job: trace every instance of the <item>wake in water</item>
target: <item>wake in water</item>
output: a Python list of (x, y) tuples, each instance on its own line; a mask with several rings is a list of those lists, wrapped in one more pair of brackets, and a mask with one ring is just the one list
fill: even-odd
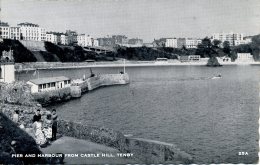
[[(223, 77), (220, 75), (212, 77), (196, 77), (180, 78), (164, 79), (160, 79), (159, 81), (169, 82), (176, 81), (189, 81), (204, 80), (211, 80), (220, 79)], [(149, 82), (158, 82), (158, 80), (150, 79), (144, 79), (146, 80), (134, 81), (131, 82), (146, 82), (148, 81)]]

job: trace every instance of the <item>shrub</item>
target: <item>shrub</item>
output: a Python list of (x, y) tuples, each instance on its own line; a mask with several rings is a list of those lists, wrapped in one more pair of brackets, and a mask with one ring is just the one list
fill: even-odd
[(61, 101), (67, 100), (71, 95), (71, 91), (70, 87), (65, 87), (67, 88), (61, 88), (61, 89), (45, 91), (41, 92), (35, 93), (33, 95), (34, 100), (44, 105), (48, 105), (48, 104), (56, 102)]

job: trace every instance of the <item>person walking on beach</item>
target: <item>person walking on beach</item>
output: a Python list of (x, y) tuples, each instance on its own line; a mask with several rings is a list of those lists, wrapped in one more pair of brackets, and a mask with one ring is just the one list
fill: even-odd
[(56, 113), (56, 109), (53, 109), (52, 112), (52, 141), (56, 140), (57, 126), (57, 117), (58, 117)]
[(35, 121), (39, 121), (41, 118), (40, 109), (37, 109), (36, 113), (33, 117), (33, 124)]

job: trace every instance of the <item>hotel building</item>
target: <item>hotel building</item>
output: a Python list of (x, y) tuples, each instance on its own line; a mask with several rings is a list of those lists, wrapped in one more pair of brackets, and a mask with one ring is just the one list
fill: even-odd
[(77, 44), (80, 46), (84, 46), (82, 47), (89, 46), (99, 46), (98, 44), (98, 40), (97, 40), (93, 38), (89, 35), (83, 34), (79, 35), (77, 37)]
[(9, 27), (8, 23), (2, 22), (0, 22), (0, 38), (5, 39), (21, 40), (20, 39), (21, 34), (20, 27)]
[(224, 43), (222, 42), (229, 41), (231, 47), (232, 46), (233, 46), (239, 43), (239, 41), (243, 40), (243, 34), (239, 33), (235, 33), (231, 32), (229, 33), (214, 33), (212, 37), (214, 39), (219, 40), (223, 43), (222, 44)]
[(177, 39), (175, 38), (167, 38), (166, 40), (165, 47), (168, 47), (177, 48), (178, 44), (177, 46)]
[(18, 27), (20, 27), (21, 33), (21, 40), (25, 40), (40, 41), (46, 41), (46, 32), (44, 28), (39, 27), (39, 25), (30, 23), (25, 22), (27, 23), (22, 23), (18, 24)]

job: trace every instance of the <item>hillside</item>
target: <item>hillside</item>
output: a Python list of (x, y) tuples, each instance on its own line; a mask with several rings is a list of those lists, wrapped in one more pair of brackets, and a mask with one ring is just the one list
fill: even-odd
[[(19, 41), (15, 40), (8, 39), (4, 39), (3, 42), (0, 42), (0, 50), (1, 52), (5, 50), (5, 51), (9, 51), (11, 49), (13, 50), (13, 54), (15, 62), (21, 63), (19, 62), (36, 62), (37, 60), (33, 54), (32, 52), (22, 45)], [(1, 57), (3, 55), (1, 54), (0, 54)]]
[[(13, 158), (12, 159), (11, 154), (15, 153), (24, 154), (38, 154), (42, 153), (37, 146), (36, 143), (32, 137), (30, 136), (25, 132), (16, 126), (16, 124), (14, 123), (7, 117), (2, 113), (0, 113), (0, 135), (1, 133), (0, 140), (0, 164), (22, 164), (23, 161), (26, 164), (31, 164), (38, 163), (43, 164), (48, 162), (43, 158)], [(16, 141), (16, 146), (11, 146), (12, 141)]]

